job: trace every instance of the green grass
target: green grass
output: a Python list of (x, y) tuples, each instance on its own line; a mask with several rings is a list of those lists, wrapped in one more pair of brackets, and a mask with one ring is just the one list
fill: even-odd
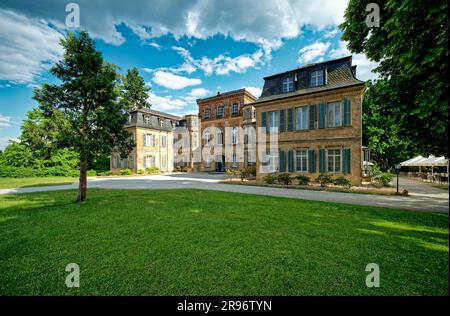
[(52, 177), (41, 177), (19, 178), (0, 178), (0, 189), (19, 188), (23, 187), (46, 186), (56, 185), (71, 184), (78, 181), (78, 178), (68, 177), (59, 177), (56, 176)]
[(433, 185), (433, 187), (438, 188), (443, 190), (447, 190), (448, 192), (449, 188), (449, 185), (447, 184), (437, 184)]
[[(87, 202), (80, 205), (72, 203), (77, 194), (75, 190), (0, 196), (0, 295), (22, 294), (27, 295), (305, 295), (448, 295), (449, 214), (403, 211), (379, 208), (201, 190), (110, 190), (90, 189)], [(81, 286), (77, 289), (65, 287), (66, 265), (73, 262), (79, 264), (81, 271)], [(366, 288), (365, 283), (367, 263), (377, 263), (380, 267), (381, 283), (379, 288)]]

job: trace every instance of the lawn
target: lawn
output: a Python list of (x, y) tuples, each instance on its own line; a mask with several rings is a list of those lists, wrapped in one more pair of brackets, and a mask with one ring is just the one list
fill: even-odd
[[(74, 190), (0, 196), (0, 295), (20, 294), (25, 295), (154, 295), (448, 295), (449, 214), (404, 211), (371, 207), (201, 190), (112, 190), (90, 189), (87, 201), (80, 205), (72, 204), (77, 194)], [(73, 262), (81, 266), (80, 288), (65, 287), (66, 265)], [(365, 267), (368, 263), (377, 263), (380, 268), (380, 288), (367, 288)]]
[(78, 178), (58, 176), (52, 177), (41, 177), (19, 178), (0, 178), (0, 189), (18, 188), (25, 187), (43, 186), (56, 185), (70, 184), (78, 181)]

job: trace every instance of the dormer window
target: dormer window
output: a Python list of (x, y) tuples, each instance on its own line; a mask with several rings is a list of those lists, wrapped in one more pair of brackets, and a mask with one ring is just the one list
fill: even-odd
[(317, 70), (319, 71), (315, 71), (311, 72), (311, 78), (310, 85), (311, 87), (315, 87), (320, 86), (324, 84), (324, 71), (322, 70)]
[(284, 79), (283, 78), (282, 84), (282, 88), (283, 92), (290, 92), (294, 90), (294, 82), (292, 77), (288, 77)]
[(152, 124), (151, 123), (151, 119), (150, 116), (145, 115), (144, 118), (144, 123), (148, 125)]

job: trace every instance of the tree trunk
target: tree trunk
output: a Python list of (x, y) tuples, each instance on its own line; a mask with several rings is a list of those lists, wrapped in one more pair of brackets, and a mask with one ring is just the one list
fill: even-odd
[(83, 153), (80, 157), (80, 169), (79, 188), (79, 192), (77, 200), (78, 203), (82, 202), (86, 199), (87, 187), (87, 158), (85, 154)]

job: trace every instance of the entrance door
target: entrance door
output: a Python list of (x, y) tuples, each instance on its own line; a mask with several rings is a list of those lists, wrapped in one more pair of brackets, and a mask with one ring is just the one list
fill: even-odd
[(225, 170), (225, 164), (224, 166), (225, 157), (223, 154), (220, 159), (220, 156), (216, 157), (215, 168), (216, 166), (215, 171), (218, 172), (224, 172)]

